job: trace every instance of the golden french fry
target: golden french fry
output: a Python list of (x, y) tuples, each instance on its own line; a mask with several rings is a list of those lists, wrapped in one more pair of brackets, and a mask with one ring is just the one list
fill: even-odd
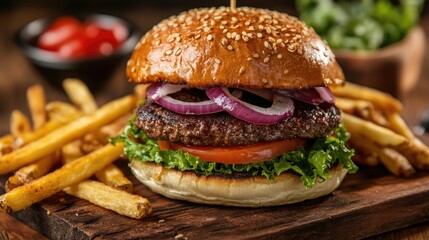
[(35, 131), (23, 134), (14, 140), (13, 145), (13, 149), (17, 149), (21, 147), (37, 140), (59, 128), (63, 126), (67, 123), (72, 121), (75, 119), (70, 118), (69, 117), (68, 122), (64, 122), (56, 120), (49, 121), (48, 123), (44, 125), (39, 129)]
[(387, 120), (389, 121), (390, 127), (393, 131), (404, 136), (409, 139), (411, 139), (415, 138), (414, 135), (405, 122), (401, 116), (397, 113), (391, 113), (387, 115)]
[(22, 112), (18, 110), (14, 110), (11, 115), (10, 124), (10, 130), (12, 135), (16, 137), (20, 136), (25, 133), (30, 132), (32, 131), (30, 123), (28, 119)]
[(82, 116), (82, 112), (81, 112), (72, 105), (68, 103), (58, 101), (54, 101), (46, 105), (46, 107), (45, 107), (49, 117), (49, 119), (58, 120), (62, 122), (67, 122), (71, 121), (68, 119), (75, 119), (81, 116)]
[(122, 215), (137, 219), (141, 219), (151, 213), (152, 210), (150, 202), (146, 198), (113, 188), (102, 183), (89, 180), (87, 180), (80, 183), (64, 189), (66, 193), (89, 201), (92, 203), (102, 207), (116, 212)]
[(17, 187), (23, 185), (23, 183), (16, 177), (18, 176), (12, 175), (13, 176), (9, 177), (5, 184), (5, 188), (6, 192), (8, 192)]
[(129, 192), (133, 192), (133, 187), (132, 183), (123, 173), (118, 167), (113, 164), (107, 166), (103, 169), (95, 173), (96, 178), (101, 182), (102, 182), (109, 186)]
[(346, 113), (342, 113), (342, 119), (348, 131), (351, 133), (352, 137), (357, 136), (361, 136), (374, 142), (380, 145), (385, 147), (389, 147), (403, 145), (408, 144), (409, 140), (403, 136), (396, 133), (386, 128), (377, 125), (371, 122), (363, 120), (359, 118), (352, 115)]
[(14, 137), (10, 134), (5, 136), (4, 136), (0, 138), (0, 156), (7, 154), (13, 151), (13, 147)]
[(84, 154), (81, 150), (81, 142), (80, 140), (76, 140), (63, 146), (61, 150), (61, 156), (63, 165), (67, 164), (83, 156)]
[(63, 87), (66, 93), (73, 103), (81, 109), (85, 114), (89, 114), (93, 112), (98, 108), (95, 100), (88, 88), (83, 82), (78, 79), (67, 79), (63, 81)]
[(355, 163), (359, 165), (363, 165), (373, 167), (377, 166), (379, 162), (378, 158), (376, 154), (370, 153), (365, 152), (365, 149), (362, 150), (357, 147), (352, 145), (352, 148), (355, 149), (355, 154), (352, 159)]
[(387, 169), (395, 175), (398, 176), (404, 176), (408, 177), (415, 173), (415, 171), (413, 167), (407, 159), (401, 154), (395, 150), (391, 148), (381, 148), (380, 156), (380, 160)]
[(45, 107), (46, 103), (46, 99), (44, 91), (42, 86), (38, 84), (37, 85), (31, 86), (27, 91), (27, 98), (28, 104), (33, 122), (33, 127), (34, 129), (38, 129), (45, 124), (47, 120), (46, 117)]
[(50, 154), (35, 162), (31, 164), (21, 168), (17, 171), (16, 171), (15, 175), (21, 182), (25, 184), (30, 182), (41, 177), (50, 171), (54, 165), (58, 163), (58, 157), (54, 154)]
[(423, 170), (429, 170), (429, 150), (427, 146), (418, 139), (416, 138), (411, 139), (408, 144), (399, 146), (396, 149), (400, 152), (407, 157), (411, 164), (418, 169)]
[(380, 146), (369, 140), (364, 138), (366, 137), (355, 136), (349, 140), (351, 145), (363, 151), (376, 154), (383, 165), (392, 173), (397, 176), (411, 176), (415, 171), (412, 166), (405, 157), (395, 150), (391, 148), (387, 147)]
[(387, 112), (401, 112), (403, 107), (399, 101), (388, 94), (375, 89), (347, 82), (343, 87), (337, 86), (339, 87), (332, 87), (331, 90), (335, 96), (347, 98), (366, 100), (371, 102), (382, 109)]
[(383, 126), (387, 126), (388, 122), (385, 117), (384, 117), (380, 111), (377, 111), (372, 102), (366, 100), (352, 99), (337, 97), (336, 100), (336, 105), (343, 111), (347, 113), (356, 115), (362, 118), (373, 122), (379, 125)]
[(0, 212), (3, 211), (7, 212), (20, 210), (30, 206), (34, 203), (42, 200), (58, 192), (67, 187), (78, 183), (92, 176), (96, 172), (100, 170), (120, 157), (123, 151), (123, 144), (119, 142), (116, 146), (108, 145), (90, 154), (84, 156), (60, 168), (53, 172), (48, 174), (25, 185), (16, 188), (7, 193), (0, 196)]
[(81, 137), (87, 133), (94, 131), (120, 117), (132, 111), (136, 103), (136, 98), (133, 96), (127, 96), (116, 100), (115, 100), (107, 104), (92, 114), (81, 117), (81, 118), (55, 130), (35, 141), (23, 147), (1, 157), (0, 158), (0, 174), (4, 174), (10, 172), (35, 161), (49, 154), (61, 149), (61, 147), (68, 143)]

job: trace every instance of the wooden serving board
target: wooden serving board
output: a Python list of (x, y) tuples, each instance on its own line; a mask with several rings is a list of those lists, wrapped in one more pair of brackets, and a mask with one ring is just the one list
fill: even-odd
[[(132, 178), (135, 183), (135, 192), (147, 197), (153, 205), (153, 214), (141, 220), (136, 220), (125, 217), (62, 193), (58, 194), (13, 215), (50, 239), (145, 239), (149, 238), (170, 239), (180, 236), (190, 239), (210, 238), (215, 239), (283, 238), (292, 239), (350, 239), (363, 238), (429, 220), (429, 175), (424, 173), (408, 179), (394, 177), (381, 168), (363, 168), (356, 174), (348, 175), (339, 189), (328, 196), (287, 206), (251, 209), (243, 208), (199, 205), (165, 198), (152, 192)], [(0, 181), (4, 187), (5, 176)], [(125, 172), (131, 176), (130, 171)]]

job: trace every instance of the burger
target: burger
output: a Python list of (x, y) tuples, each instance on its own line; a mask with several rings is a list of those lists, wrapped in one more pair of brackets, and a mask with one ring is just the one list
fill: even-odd
[(249, 207), (270, 206), (288, 204), (327, 195), (337, 188), (347, 173), (357, 171), (351, 159), (353, 152), (345, 146), (348, 135), (341, 122), (341, 113), (334, 103), (334, 96), (327, 87), (344, 84), (343, 74), (327, 44), (310, 28), (296, 18), (280, 12), (245, 7), (233, 9), (221, 7), (217, 8), (190, 10), (164, 20), (144, 35), (136, 46), (127, 64), (126, 73), (129, 81), (139, 84), (148, 84), (147, 95), (139, 104), (132, 119), (117, 140), (124, 142), (124, 154), (129, 158), (129, 165), (136, 178), (153, 191), (167, 197), (199, 203)]

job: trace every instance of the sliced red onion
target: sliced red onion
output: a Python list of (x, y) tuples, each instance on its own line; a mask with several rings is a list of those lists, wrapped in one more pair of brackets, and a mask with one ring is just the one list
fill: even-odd
[(195, 115), (210, 114), (219, 112), (223, 111), (223, 109), (212, 101), (213, 100), (209, 100), (198, 102), (186, 102), (175, 99), (169, 96), (165, 96), (155, 101), (157, 103), (165, 108), (180, 114)]
[(147, 90), (147, 95), (149, 100), (155, 101), (163, 97), (168, 95), (179, 91), (186, 87), (186, 85), (163, 84), (160, 83), (154, 83), (149, 86)]
[(289, 117), (293, 114), (294, 109), (293, 100), (289, 97), (278, 94), (274, 94), (273, 99), (273, 105), (269, 108), (265, 108), (253, 105), (242, 101), (235, 97), (231, 95), (227, 88), (216, 87), (214, 88), (210, 88), (206, 90), (207, 96), (226, 111), (235, 117), (250, 123), (263, 125), (264, 124), (272, 124), (280, 121), (285, 119)]
[(313, 88), (298, 90), (288, 90), (284, 89), (280, 90), (277, 90), (278, 93), (291, 97), (300, 101), (308, 103), (314, 105), (318, 105), (324, 103), (326, 103), (333, 104), (335, 99), (332, 93), (328, 88), (324, 87), (317, 87)]
[(336, 103), (335, 102), (335, 98), (333, 94), (330, 90), (329, 88), (325, 87), (315, 87), (315, 90), (319, 93), (320, 97), (324, 100), (324, 102), (332, 104)]
[[(152, 85), (148, 88), (147, 93), (148, 99), (154, 101), (165, 108), (180, 114), (195, 115), (210, 114), (223, 111), (222, 107), (221, 107), (216, 104), (211, 100), (209, 100), (198, 102), (187, 102), (175, 99), (167, 95), (173, 93), (180, 91), (187, 86), (185, 85), (161, 84), (157, 83)], [(242, 91), (236, 89), (232, 94), (239, 98), (242, 94)]]

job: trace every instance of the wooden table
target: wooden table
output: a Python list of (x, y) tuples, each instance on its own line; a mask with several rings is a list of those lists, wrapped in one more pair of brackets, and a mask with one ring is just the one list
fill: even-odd
[[(56, 14), (60, 10), (53, 8), (30, 6), (10, 6), (4, 9), (0, 4), (0, 133), (4, 135), (8, 130), (9, 113), (14, 109), (19, 109), (27, 113), (25, 92), (28, 86), (38, 83), (42, 84), (47, 91), (49, 100), (67, 100), (63, 92), (47, 84), (39, 73), (35, 71), (22, 55), (12, 41), (13, 34), (26, 23), (36, 18)], [(137, 7), (109, 8), (105, 7), (97, 12), (106, 12), (121, 16), (125, 16), (136, 23), (143, 30), (147, 30), (153, 25), (169, 15), (177, 13), (186, 8), (182, 6), (180, 9), (168, 8), (161, 9), (157, 8)], [(425, 108), (429, 106), (429, 99), (427, 95), (429, 91), (429, 69), (424, 67), (418, 86), (402, 100), (405, 106), (404, 117), (410, 126), (414, 126)], [(132, 85), (127, 83), (123, 73), (125, 65), (124, 60), (111, 77), (101, 84), (105, 85), (96, 95), (97, 100), (100, 104), (117, 97), (122, 96), (131, 91)], [(44, 239), (29, 227), (22, 225), (9, 215), (0, 214), (0, 238), (21, 239)], [(422, 223), (417, 225), (376, 236), (372, 239), (429, 239), (429, 223)], [(421, 21), (426, 34), (429, 34), (429, 16), (425, 16)], [(429, 65), (429, 58), (425, 57), (425, 66)], [(429, 138), (425, 136), (423, 140), (429, 144)]]

